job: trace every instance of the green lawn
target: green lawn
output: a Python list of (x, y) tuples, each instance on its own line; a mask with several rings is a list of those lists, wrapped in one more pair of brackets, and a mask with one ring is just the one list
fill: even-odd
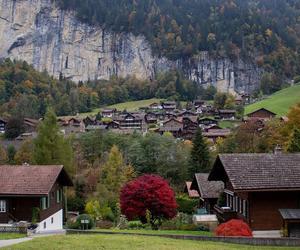
[(13, 239), (26, 237), (26, 235), (25, 234), (13, 233), (0, 233), (0, 240), (4, 240)]
[(265, 250), (281, 250), (286, 249), (295, 250), (300, 248), (267, 247), (247, 246), (222, 243), (208, 242), (184, 240), (179, 240), (155, 237), (149, 237), (121, 235), (68, 235), (66, 236), (60, 236), (42, 237), (34, 238), (33, 240), (6, 248), (2, 249), (24, 249), (62, 250), (85, 250), (90, 249), (113, 250), (187, 250), (254, 250), (258, 249)]
[(224, 129), (229, 128), (227, 129), (232, 129), (240, 125), (241, 122), (239, 121), (235, 121), (223, 120), (219, 122), (219, 126)]
[(283, 116), (287, 114), (290, 107), (294, 106), (295, 105), (300, 102), (300, 85), (294, 85), (294, 86), (284, 89), (275, 93), (266, 99), (263, 100), (252, 104), (245, 107), (245, 114), (247, 114), (256, 110), (260, 108), (265, 108), (275, 113), (279, 116)]

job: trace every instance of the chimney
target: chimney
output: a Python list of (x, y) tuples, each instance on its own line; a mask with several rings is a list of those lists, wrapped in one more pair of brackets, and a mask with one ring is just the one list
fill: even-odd
[(281, 146), (280, 145), (276, 145), (276, 146), (274, 150), (274, 154), (282, 154), (283, 150)]

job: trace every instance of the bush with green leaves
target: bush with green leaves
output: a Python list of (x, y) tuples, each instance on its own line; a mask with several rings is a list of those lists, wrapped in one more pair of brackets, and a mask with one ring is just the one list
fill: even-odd
[[(77, 229), (92, 229), (94, 226), (94, 221), (92, 217), (90, 215), (86, 214), (82, 214), (78, 216), (76, 220), (76, 223), (79, 228)], [(88, 221), (88, 223), (83, 226), (82, 221)]]
[(180, 195), (176, 196), (176, 201), (178, 205), (178, 212), (180, 212), (188, 214), (192, 214), (194, 213), (197, 206), (199, 202), (199, 200), (197, 199), (193, 199), (189, 198), (189, 196), (185, 194)]

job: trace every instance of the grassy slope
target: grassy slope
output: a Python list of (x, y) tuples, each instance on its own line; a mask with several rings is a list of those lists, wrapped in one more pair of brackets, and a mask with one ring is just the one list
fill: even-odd
[(300, 85), (297, 85), (290, 87), (277, 92), (272, 95), (266, 99), (247, 106), (245, 109), (245, 114), (247, 114), (258, 109), (263, 107), (270, 110), (274, 112), (279, 116), (283, 116), (287, 114), (290, 107), (293, 106), (299, 102), (300, 102)]
[(0, 233), (0, 240), (4, 240), (13, 239), (26, 237), (26, 235), (25, 234), (13, 233)]
[(199, 231), (192, 231), (174, 230), (141, 230), (143, 229), (137, 230), (126, 230), (112, 229), (114, 230), (108, 229), (109, 230), (103, 229), (97, 229), (97, 231), (110, 232), (124, 232), (128, 233), (147, 234), (162, 234), (162, 235), (166, 234), (191, 235), (198, 235), (207, 236), (211, 236), (212, 234), (211, 232)]
[[(209, 242), (204, 242), (184, 240), (178, 240), (155, 237), (127, 236), (121, 235), (70, 235), (66, 236), (56, 236), (35, 238), (31, 241), (23, 243), (7, 248), (2, 249), (24, 249), (62, 250), (100, 249), (105, 250), (171, 250), (247, 250), (253, 250), (258, 249), (257, 246), (249, 246)], [(286, 249), (293, 250), (298, 248), (261, 247), (258, 248), (262, 250), (281, 250)]]

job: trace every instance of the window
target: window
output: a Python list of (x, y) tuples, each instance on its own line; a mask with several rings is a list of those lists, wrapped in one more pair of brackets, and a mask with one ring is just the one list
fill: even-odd
[(56, 202), (59, 203), (62, 201), (62, 189), (58, 189), (56, 192)]
[(53, 224), (54, 220), (53, 216), (52, 218), (51, 216), (51, 224)]
[(5, 213), (6, 211), (6, 200), (0, 200), (0, 213)]
[(43, 223), (43, 228), (46, 229), (46, 222)]
[(50, 207), (50, 203), (49, 198), (47, 195), (46, 197), (42, 197), (40, 201), (40, 206), (42, 210), (44, 210)]

